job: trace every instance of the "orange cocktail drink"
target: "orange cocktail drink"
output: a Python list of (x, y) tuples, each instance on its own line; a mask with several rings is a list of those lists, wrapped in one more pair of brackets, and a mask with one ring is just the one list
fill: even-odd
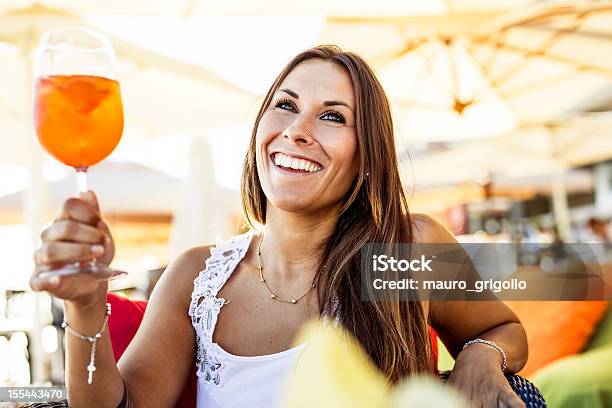
[(86, 168), (99, 162), (109, 155), (120, 141), (124, 124), (123, 110), (119, 82), (102, 77), (85, 75), (53, 75), (38, 78), (35, 85), (34, 115), (36, 131), (40, 142), (47, 151), (64, 164), (77, 168)]

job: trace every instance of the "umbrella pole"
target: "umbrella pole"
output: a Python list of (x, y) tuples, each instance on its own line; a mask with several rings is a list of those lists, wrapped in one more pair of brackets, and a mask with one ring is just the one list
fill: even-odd
[(564, 176), (565, 172), (563, 169), (558, 169), (552, 175), (552, 197), (553, 211), (560, 239), (566, 243), (571, 241), (570, 219), (569, 214), (569, 208)]
[[(30, 160), (28, 166), (29, 183), (23, 204), (24, 218), (30, 232), (32, 251), (39, 246), (41, 233), (46, 207), (46, 189), (43, 173), (43, 157), (41, 148), (36, 141), (36, 136), (31, 132), (27, 141), (30, 152)], [(29, 338), (31, 342), (29, 349), (31, 353), (30, 360), (31, 382), (35, 383), (48, 380), (45, 368), (45, 361), (48, 357), (42, 347), (42, 329), (45, 324), (42, 319), (50, 315), (50, 310), (41, 311), (41, 307), (50, 303), (44, 301), (43, 297), (48, 297), (48, 294), (36, 292), (35, 297), (35, 310), (31, 335)], [(26, 80), (27, 95), (33, 95), (33, 76), (34, 72), (32, 51), (35, 47), (35, 36), (32, 32), (21, 48), (26, 65), (28, 74)], [(31, 99), (27, 99), (28, 105), (25, 109), (29, 123), (33, 123)]]
[(170, 254), (172, 258), (192, 246), (215, 242), (224, 234), (223, 210), (221, 206), (221, 195), (215, 180), (213, 161), (213, 153), (205, 133), (192, 136), (189, 160), (189, 175), (184, 181), (181, 198), (173, 216), (173, 222), (170, 243)]

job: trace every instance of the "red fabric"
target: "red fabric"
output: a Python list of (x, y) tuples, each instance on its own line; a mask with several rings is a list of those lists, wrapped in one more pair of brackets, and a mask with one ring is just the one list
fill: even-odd
[(437, 334), (434, 329), (430, 326), (428, 326), (429, 328), (429, 334), (431, 341), (432, 347), (433, 365), (435, 374), (438, 375), (439, 373), (437, 366), (438, 358), (438, 347)]
[[(147, 301), (134, 301), (112, 293), (107, 293), (107, 300), (111, 305), (112, 312), (108, 324), (115, 360), (118, 361), (137, 331), (139, 326), (142, 321), (147, 304)], [(186, 385), (176, 406), (178, 408), (190, 408), (195, 407), (197, 386), (197, 378), (194, 364)], [(433, 328), (429, 327), (429, 334), (431, 339), (435, 373), (438, 373), (437, 366), (438, 352), (437, 335)]]
[[(139, 326), (142, 321), (147, 304), (147, 301), (134, 301), (112, 293), (107, 293), (107, 300), (111, 305), (111, 314), (108, 324), (115, 360), (118, 361), (137, 331)], [(195, 365), (193, 366), (185, 387), (176, 405), (177, 408), (194, 408), (196, 401), (197, 381)]]

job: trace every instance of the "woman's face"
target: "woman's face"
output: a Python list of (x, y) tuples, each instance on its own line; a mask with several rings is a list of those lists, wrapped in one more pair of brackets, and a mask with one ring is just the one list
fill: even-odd
[(358, 149), (355, 128), (355, 99), (350, 78), (343, 68), (331, 62), (318, 59), (311, 59), (300, 63), (288, 75), (273, 96), (270, 105), (261, 118), (256, 135), (256, 153), (257, 169), (263, 190), (269, 203), (284, 211), (307, 213), (314, 212), (338, 205), (347, 193), (358, 171)]

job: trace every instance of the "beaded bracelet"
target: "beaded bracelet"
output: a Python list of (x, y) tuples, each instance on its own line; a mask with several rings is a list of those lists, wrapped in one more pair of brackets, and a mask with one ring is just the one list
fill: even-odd
[(487, 345), (494, 348), (501, 354), (502, 358), (502, 364), (501, 369), (503, 373), (507, 367), (507, 360), (506, 355), (503, 349), (496, 344), (496, 343), (491, 341), (478, 338), (474, 339), (465, 343), (462, 349), (463, 350), (466, 348), (470, 345), (478, 343)]
[(86, 336), (79, 333), (70, 327), (68, 323), (64, 320), (62, 323), (61, 327), (68, 330), (66, 331), (81, 339), (87, 341), (91, 342), (90, 362), (87, 367), (88, 375), (88, 384), (92, 384), (93, 380), (93, 374), (96, 369), (94, 362), (95, 360), (96, 345), (101, 336), (104, 332), (107, 326), (109, 317), (111, 314), (111, 304), (106, 302), (106, 311), (104, 321), (101, 330), (93, 336)]

